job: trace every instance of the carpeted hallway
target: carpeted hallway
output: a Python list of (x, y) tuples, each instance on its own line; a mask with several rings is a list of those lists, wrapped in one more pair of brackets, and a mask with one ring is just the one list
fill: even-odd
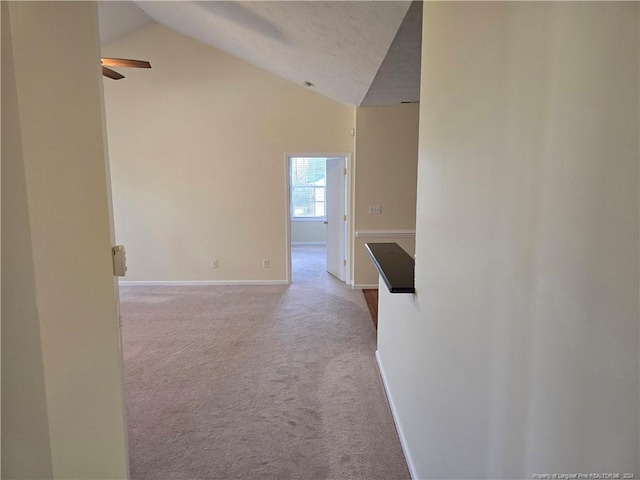
[(131, 479), (408, 479), (409, 475), (375, 363), (376, 335), (361, 291), (352, 290), (324, 271), (324, 247), (294, 247), (292, 286), (228, 287), (122, 287), (121, 295)]

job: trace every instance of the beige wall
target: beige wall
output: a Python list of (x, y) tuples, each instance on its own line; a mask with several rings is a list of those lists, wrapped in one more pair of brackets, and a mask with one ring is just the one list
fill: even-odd
[(46, 398), (34, 269), (26, 183), (13, 59), (8, 3), (2, 1), (2, 84), (2, 141), (2, 346), (1, 350), (2, 380), (2, 463), (1, 478), (51, 478), (52, 472)]
[[(287, 183), (285, 154), (349, 152), (353, 150), (354, 108), (325, 98), (306, 88), (278, 78), (208, 46), (156, 25), (103, 48), (104, 55), (148, 59), (154, 67), (150, 70), (125, 70), (126, 79), (117, 82), (104, 80), (117, 242), (126, 244), (129, 269), (126, 280), (141, 281), (284, 281), (286, 277), (286, 228), (289, 221), (286, 200)], [(210, 269), (210, 259), (219, 260), (219, 269)], [(262, 269), (262, 259), (270, 259), (270, 269)]]
[[(359, 107), (356, 113), (356, 164), (354, 180), (354, 233), (358, 231), (384, 231), (415, 230), (415, 221), (417, 180), (418, 128), (419, 106), (414, 104), (380, 107)], [(378, 275), (365, 249), (365, 242), (397, 242), (410, 254), (414, 253), (414, 238), (384, 237), (355, 238), (353, 246), (354, 285), (377, 285)], [(380, 205), (382, 214), (369, 214), (368, 205)]]
[(105, 165), (96, 9), (94, 3), (76, 2), (3, 2), (2, 37), (2, 183), (2, 331), (2, 478), (127, 478), (127, 455), (115, 289), (111, 265), (107, 178)]
[(416, 261), (416, 296), (381, 293), (378, 353), (416, 479), (531, 478), (534, 473), (628, 473), (640, 477), (639, 456), (639, 174), (639, 6), (638, 2), (463, 3), (427, 2), (424, 9)]

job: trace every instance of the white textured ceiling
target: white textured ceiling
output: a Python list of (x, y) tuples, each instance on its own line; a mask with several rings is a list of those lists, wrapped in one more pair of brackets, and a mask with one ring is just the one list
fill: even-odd
[(148, 26), (156, 22), (140, 9), (132, 2), (125, 1), (100, 1), (98, 4), (100, 39), (102, 45), (106, 45), (116, 40)]
[[(419, 85), (419, 60), (416, 79), (415, 68), (402, 68), (403, 61), (415, 61), (415, 53), (407, 53), (406, 48), (413, 48), (415, 33), (399, 32), (393, 49), (389, 50), (411, 4), (407, 1), (256, 1), (252, 2), (220, 1), (143, 1), (131, 2), (109, 1), (99, 3), (101, 39), (106, 44), (154, 21), (190, 37), (194, 38), (286, 79), (301, 84), (306, 81), (312, 82), (314, 91), (345, 104), (360, 105), (370, 91), (365, 105), (401, 103), (415, 98), (415, 85)], [(126, 19), (119, 34), (113, 24), (117, 22), (116, 11), (119, 7)], [(410, 26), (415, 30), (416, 22), (404, 21), (406, 31)], [(386, 57), (388, 52), (394, 52), (395, 60)], [(385, 91), (393, 92), (393, 97), (385, 98)], [(384, 76), (379, 71), (381, 65), (386, 65)], [(405, 83), (397, 81), (402, 75)], [(395, 73), (396, 80), (388, 77)], [(414, 76), (412, 81), (404, 77)]]
[(360, 106), (396, 105), (402, 103), (417, 103), (420, 99), (421, 53), (422, 33), (422, 16), (423, 6), (421, 1), (415, 1), (411, 5), (390, 47), (388, 52), (377, 73), (375, 78)]

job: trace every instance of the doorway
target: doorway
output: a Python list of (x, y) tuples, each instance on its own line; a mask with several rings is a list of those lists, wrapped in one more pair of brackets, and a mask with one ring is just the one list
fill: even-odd
[[(290, 284), (294, 279), (292, 273), (293, 261), (301, 250), (312, 249), (317, 253), (312, 257), (323, 263), (322, 269), (346, 283), (349, 277), (349, 265), (348, 258), (349, 246), (348, 239), (349, 217), (349, 174), (350, 154), (291, 154), (286, 156), (287, 201), (286, 205), (287, 219), (286, 239), (287, 255), (287, 280)], [(322, 250), (322, 254), (318, 255), (318, 250)]]

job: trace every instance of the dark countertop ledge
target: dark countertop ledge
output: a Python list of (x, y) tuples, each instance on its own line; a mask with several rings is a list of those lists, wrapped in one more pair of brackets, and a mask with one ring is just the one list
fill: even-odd
[(415, 285), (414, 278), (415, 260), (396, 243), (366, 243), (365, 246), (384, 282), (391, 293), (415, 293)]

